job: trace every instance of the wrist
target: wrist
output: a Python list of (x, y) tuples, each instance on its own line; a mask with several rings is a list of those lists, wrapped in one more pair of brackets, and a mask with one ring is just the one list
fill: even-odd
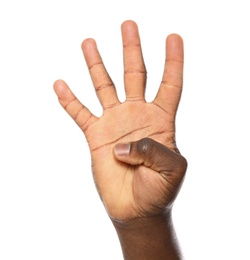
[(127, 222), (112, 221), (117, 232), (120, 241), (124, 256), (124, 259), (128, 260), (151, 259), (157, 260), (164, 259), (178, 260), (181, 259), (180, 252), (177, 241), (172, 222), (171, 211), (170, 211), (160, 215), (152, 217), (147, 217), (134, 219)]
[(150, 216), (146, 216), (138, 217), (132, 219), (126, 220), (119, 220), (111, 218), (111, 220), (116, 230), (128, 230), (136, 232), (137, 231), (141, 232), (143, 228), (144, 229), (148, 229), (153, 228), (152, 225), (167, 225), (172, 222), (172, 210), (170, 209), (160, 214)]

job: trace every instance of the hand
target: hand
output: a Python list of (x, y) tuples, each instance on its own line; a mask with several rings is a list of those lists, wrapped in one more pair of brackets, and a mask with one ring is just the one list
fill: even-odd
[[(114, 220), (125, 221), (142, 217), (148, 217), (163, 213), (166, 208), (170, 208), (173, 201), (179, 190), (185, 171), (184, 159), (178, 152), (175, 140), (175, 118), (182, 91), (183, 61), (183, 43), (181, 37), (174, 34), (167, 37), (166, 44), (166, 61), (162, 81), (155, 99), (149, 103), (145, 101), (144, 94), (146, 82), (146, 71), (142, 55), (140, 40), (137, 25), (132, 21), (126, 21), (121, 26), (122, 33), (124, 57), (124, 80), (126, 96), (126, 101), (122, 103), (118, 99), (114, 85), (105, 68), (95, 42), (93, 39), (87, 39), (82, 44), (83, 53), (98, 97), (103, 109), (103, 115), (99, 118), (93, 115), (75, 96), (63, 80), (55, 81), (54, 89), (62, 106), (75, 121), (85, 134), (91, 153), (94, 178), (98, 192), (110, 217)], [(113, 152), (114, 146), (119, 143), (127, 143), (136, 141), (145, 137), (150, 138), (164, 145), (164, 147), (159, 144), (155, 145), (149, 141), (149, 147), (158, 147), (160, 152), (169, 156), (170, 165), (167, 165), (166, 171), (158, 172), (158, 166), (165, 162), (157, 159), (156, 166), (151, 168), (151, 163), (155, 164), (153, 153), (152, 161), (148, 157), (145, 163), (142, 158), (133, 162), (125, 156), (120, 156)], [(134, 144), (130, 154), (134, 154)]]

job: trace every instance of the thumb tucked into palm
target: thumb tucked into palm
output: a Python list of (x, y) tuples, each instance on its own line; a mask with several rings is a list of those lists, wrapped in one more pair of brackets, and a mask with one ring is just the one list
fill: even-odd
[[(166, 188), (165, 193), (166, 203), (165, 207), (169, 206), (176, 196), (182, 183), (187, 167), (187, 161), (183, 156), (160, 143), (152, 139), (148, 138), (144, 138), (135, 142), (127, 143), (120, 143), (114, 146), (113, 154), (116, 159), (125, 163), (136, 166), (141, 165), (149, 169), (148, 171), (144, 171), (145, 175), (150, 175), (145, 178), (149, 181), (158, 177), (163, 180), (165, 188)], [(155, 186), (154, 188), (156, 191), (159, 187)]]
[(127, 143), (120, 143), (114, 146), (114, 154), (115, 158), (119, 160), (127, 163), (133, 165), (137, 165), (141, 164), (154, 170), (160, 173), (163, 171), (177, 171), (178, 175), (182, 175), (186, 172), (187, 164), (186, 159), (178, 153), (175, 152), (170, 149), (162, 144), (157, 142), (150, 138), (144, 138), (135, 142)]

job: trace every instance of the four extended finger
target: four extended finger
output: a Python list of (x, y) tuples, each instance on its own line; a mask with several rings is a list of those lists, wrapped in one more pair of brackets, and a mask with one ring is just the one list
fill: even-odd
[(124, 72), (124, 81), (125, 85), (126, 97), (127, 101), (131, 101), (144, 100), (144, 95), (146, 83), (146, 70), (143, 58), (138, 28), (135, 22), (131, 21), (126, 21), (121, 26), (123, 45)]
[(82, 130), (84, 132), (88, 127), (90, 125), (98, 119), (79, 101), (73, 93), (65, 82), (61, 80), (59, 80), (54, 83), (54, 89), (58, 97), (59, 101), (62, 106), (66, 111), (74, 120), (77, 124)]
[(103, 108), (103, 109), (110, 108), (119, 104), (120, 103), (118, 99), (115, 87), (104, 65), (101, 57), (97, 48), (96, 42), (92, 39), (86, 39), (82, 44), (82, 50), (87, 64), (92, 81), (96, 91), (98, 97)]
[(183, 42), (181, 37), (176, 34), (172, 34), (167, 37), (166, 42), (166, 58), (164, 71), (161, 84), (159, 90), (153, 103), (161, 107), (162, 109), (175, 116), (177, 110), (181, 95), (183, 82), (183, 65), (184, 59)]

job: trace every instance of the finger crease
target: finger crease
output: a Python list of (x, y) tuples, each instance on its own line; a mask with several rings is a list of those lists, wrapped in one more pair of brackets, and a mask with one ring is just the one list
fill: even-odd
[(141, 74), (145, 74), (148, 72), (145, 70), (126, 70), (125, 72), (124, 70), (124, 74), (138, 74), (136, 73)]
[(184, 64), (183, 60), (171, 59), (165, 59), (165, 62), (176, 62), (182, 64)]
[(117, 102), (116, 102), (111, 104), (105, 106), (105, 107), (102, 108), (105, 110), (110, 109), (120, 104)]
[(87, 120), (81, 125), (78, 126), (84, 131), (86, 131), (89, 126), (90, 125), (87, 125), (89, 121), (90, 121), (93, 116), (93, 114), (91, 114)]
[(68, 104), (64, 106), (64, 109), (67, 110), (68, 106), (69, 106), (76, 100), (78, 99), (76, 97), (70, 101), (69, 102)]
[(167, 81), (161, 81), (161, 84), (167, 87), (173, 88), (177, 88), (180, 89), (180, 86), (173, 84), (169, 84), (169, 82)]
[(95, 88), (96, 92), (97, 92), (104, 89), (108, 87), (114, 87), (114, 84), (112, 83), (106, 83), (108, 84), (103, 84)]
[(170, 74), (170, 75), (172, 74), (177, 75), (180, 79), (184, 79), (183, 78), (180, 74), (180, 73), (177, 72), (172, 70), (173, 71), (169, 70), (166, 69), (164, 72), (164, 74)]
[(124, 43), (123, 48), (132, 47), (141, 47), (141, 46), (140, 42), (139, 44), (125, 44)]
[(81, 112), (85, 109), (87, 108), (85, 106), (81, 104), (81, 107), (73, 118), (76, 122), (78, 115), (79, 117), (80, 112)]
[(102, 61), (100, 62), (95, 63), (88, 67), (89, 71), (90, 70), (94, 67), (98, 65), (102, 65), (104, 63)]
[(142, 97), (140, 96), (138, 97), (128, 97), (126, 98), (126, 102), (138, 102), (146, 100)]

